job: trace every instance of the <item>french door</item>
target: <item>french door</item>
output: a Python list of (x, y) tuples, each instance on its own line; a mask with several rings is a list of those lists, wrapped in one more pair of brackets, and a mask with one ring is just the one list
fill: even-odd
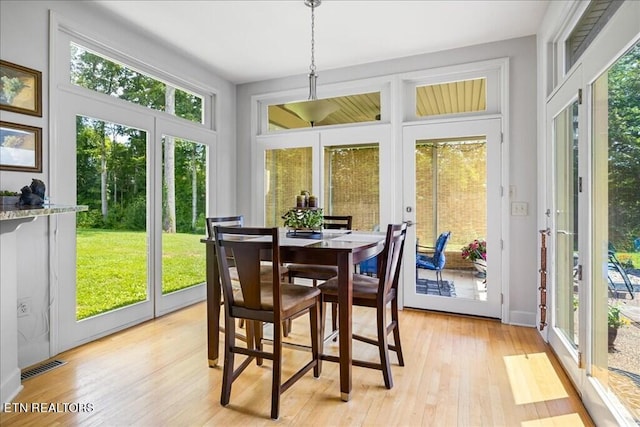
[[(93, 94), (82, 95), (61, 90), (58, 112), (57, 143), (51, 158), (57, 175), (52, 179), (52, 194), (58, 204), (76, 204), (79, 193), (96, 195), (96, 206), (86, 214), (56, 218), (52, 228), (55, 238), (52, 247), (52, 277), (54, 301), (51, 353), (57, 353), (204, 299), (205, 295), (205, 252), (200, 240), (204, 235), (204, 220), (207, 203), (207, 176), (213, 173), (208, 166), (212, 164), (216, 136), (214, 132), (182, 124), (179, 119), (159, 118), (137, 106), (120, 105), (121, 101), (97, 102)], [(173, 201), (175, 213), (168, 225), (164, 213), (168, 204), (167, 175), (173, 181), (175, 198), (188, 198), (189, 202)], [(117, 212), (118, 223), (109, 222), (118, 201), (127, 197), (127, 212)]]
[(254, 159), (254, 170), (263, 172), (255, 174), (255, 194), (254, 217), (257, 223), (269, 226), (283, 226), (282, 215), (296, 204), (296, 196), (304, 189), (317, 197), (325, 215), (352, 215), (354, 229), (364, 230), (381, 229), (393, 219), (394, 192), (389, 190), (388, 184), (392, 182), (394, 162), (390, 160), (390, 129), (388, 125), (367, 125), (369, 126), (266, 135), (257, 137), (258, 150)]
[[(404, 263), (404, 305), (410, 307), (501, 318), (502, 271), (501, 226), (502, 209), (501, 184), (501, 119), (476, 120), (448, 121), (440, 123), (406, 126), (403, 131), (403, 171), (404, 219), (413, 225), (408, 229)], [(416, 268), (417, 251), (423, 246), (433, 247), (438, 236), (444, 232), (452, 232), (444, 252), (446, 261), (440, 274), (434, 269)], [(481, 266), (477, 269), (470, 259), (463, 259), (461, 248), (475, 242), (486, 242), (486, 251), (474, 251)]]
[[(640, 8), (636, 2), (626, 2), (607, 30), (603, 31), (547, 102), (546, 108), (547, 152), (547, 221), (551, 241), (549, 254), (552, 303), (549, 308), (548, 340), (581, 396), (596, 425), (637, 425), (640, 421), (640, 408), (636, 402), (640, 387), (638, 381), (638, 327), (633, 323), (640, 289), (634, 240), (638, 229), (638, 206), (640, 182), (637, 172), (639, 156), (630, 155), (640, 148), (638, 134), (628, 130), (638, 124), (637, 105), (637, 86), (640, 81), (640, 31), (637, 18)], [(612, 324), (622, 324), (612, 339), (610, 329)]]

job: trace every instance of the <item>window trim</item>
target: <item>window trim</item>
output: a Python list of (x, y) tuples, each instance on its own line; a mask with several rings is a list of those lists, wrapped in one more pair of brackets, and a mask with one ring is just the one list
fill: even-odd
[[(85, 31), (78, 30), (79, 26), (69, 23), (52, 13), (51, 33), (56, 35), (51, 37), (50, 49), (52, 53), (51, 63), (56, 72), (51, 74), (51, 81), (61, 89), (73, 87), (88, 93), (105, 96), (109, 99), (132, 105), (176, 118), (215, 131), (219, 112), (215, 111), (216, 101), (219, 91), (204, 84), (195, 82), (191, 82), (134, 57), (113, 46), (107, 45)], [(193, 122), (183, 118), (117, 98), (76, 85), (71, 82), (69, 66), (70, 60), (70, 48), (61, 49), (73, 43), (90, 52), (122, 65), (132, 70), (176, 88), (195, 95), (202, 98), (203, 118), (203, 123)], [(62, 54), (65, 58), (58, 58)]]
[(251, 96), (251, 105), (256, 106), (257, 118), (256, 123), (257, 135), (268, 135), (324, 129), (367, 126), (390, 122), (390, 95), (392, 78), (388, 76), (374, 78), (350, 81), (345, 83), (330, 84), (319, 88), (321, 92), (322, 99), (326, 99), (375, 92), (380, 92), (380, 120), (374, 121), (321, 126), (317, 128), (306, 128), (275, 130), (269, 130), (268, 117), (268, 105), (283, 104), (308, 100), (308, 87), (298, 88), (289, 90)]
[[(505, 98), (507, 90), (505, 86), (505, 75), (508, 71), (508, 58), (501, 58), (493, 60), (483, 61), (459, 65), (429, 69), (400, 75), (402, 83), (403, 107), (403, 122), (419, 122), (439, 121), (452, 118), (485, 116), (495, 114), (501, 114), (506, 108)], [(476, 79), (486, 78), (486, 110), (453, 114), (426, 116), (418, 116), (416, 112), (416, 88), (422, 86)]]

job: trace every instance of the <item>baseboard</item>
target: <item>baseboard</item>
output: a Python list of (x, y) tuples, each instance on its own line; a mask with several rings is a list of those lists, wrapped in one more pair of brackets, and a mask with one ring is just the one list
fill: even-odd
[(511, 311), (509, 314), (509, 324), (512, 325), (532, 327), (536, 327), (536, 313), (520, 311)]
[(16, 368), (6, 379), (0, 386), (0, 399), (2, 403), (9, 403), (16, 397), (23, 387), (21, 383), (21, 373), (20, 369)]

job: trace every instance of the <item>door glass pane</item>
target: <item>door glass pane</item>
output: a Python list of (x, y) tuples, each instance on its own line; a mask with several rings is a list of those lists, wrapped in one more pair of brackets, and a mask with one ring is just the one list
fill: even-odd
[(554, 120), (554, 125), (556, 149), (555, 176), (556, 184), (556, 258), (555, 281), (556, 285), (555, 306), (555, 325), (563, 334), (574, 348), (578, 348), (578, 323), (580, 306), (578, 287), (578, 197), (578, 107), (577, 100), (560, 113)]
[(311, 191), (312, 187), (312, 147), (276, 149), (266, 150), (265, 157), (265, 227), (283, 226), (282, 216), (291, 208), (296, 206), (296, 197), (302, 190)]
[(619, 403), (620, 411), (640, 425), (640, 296), (640, 131), (640, 48), (639, 43), (598, 78), (593, 87), (594, 103), (594, 190), (593, 269), (594, 273), (593, 336), (593, 374), (608, 391), (612, 400)]
[(352, 228), (358, 230), (371, 230), (379, 228), (379, 152), (378, 145), (365, 144), (365, 145), (324, 147), (324, 174), (325, 178), (323, 207), (326, 215), (351, 215), (353, 219)]
[(164, 135), (162, 144), (163, 148), (162, 232), (162, 291), (165, 294), (205, 282), (205, 259), (200, 240), (205, 231), (206, 175), (206, 146), (196, 142)]
[(147, 300), (147, 166), (146, 153), (147, 135), (145, 131), (78, 115), (76, 119), (77, 169), (77, 202), (81, 205), (89, 205), (89, 211), (77, 213), (77, 320), (82, 319), (135, 303)]
[[(437, 295), (486, 301), (487, 293), (486, 273), (487, 269), (486, 239), (487, 231), (487, 161), (486, 136), (423, 140), (418, 140), (415, 147), (416, 183), (416, 232), (418, 248), (417, 263), (416, 292)], [(444, 262), (434, 259), (437, 238), (444, 232), (452, 232), (443, 252), (445, 257)]]

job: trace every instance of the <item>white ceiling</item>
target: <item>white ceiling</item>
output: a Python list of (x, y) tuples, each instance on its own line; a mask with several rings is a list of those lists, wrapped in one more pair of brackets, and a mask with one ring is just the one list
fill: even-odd
[[(548, 4), (548, 0), (421, 0), (324, 0), (316, 10), (316, 64), (319, 76), (323, 70), (449, 49), (536, 34)], [(174, 47), (212, 67), (220, 76), (237, 84), (306, 73), (310, 64), (311, 12), (302, 0), (259, 0), (201, 1), (98, 0), (97, 3), (151, 35), (160, 42)]]

